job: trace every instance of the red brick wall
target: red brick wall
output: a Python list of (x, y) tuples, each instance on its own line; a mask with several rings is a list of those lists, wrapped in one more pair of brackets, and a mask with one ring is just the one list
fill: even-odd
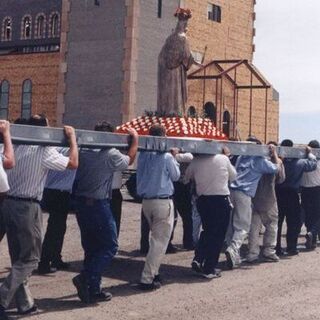
[(49, 119), (52, 126), (56, 124), (57, 91), (58, 83), (59, 53), (44, 53), (40, 54), (28, 54), (0, 56), (0, 81), (7, 79), (10, 83), (9, 108), (9, 118), (10, 120), (18, 118), (21, 114), (22, 86), (23, 81), (27, 79), (31, 79), (33, 84), (32, 93), (32, 114), (39, 113), (45, 113)]

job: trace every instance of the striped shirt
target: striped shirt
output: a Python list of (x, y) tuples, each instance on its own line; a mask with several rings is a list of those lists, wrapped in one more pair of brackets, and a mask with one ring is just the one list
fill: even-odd
[[(62, 191), (66, 191), (71, 193), (76, 174), (77, 169), (67, 169), (63, 171), (50, 170), (47, 177), (45, 185), (45, 188), (50, 189), (58, 190)], [(69, 156), (69, 148), (56, 148), (59, 153), (65, 156)]]
[(11, 196), (25, 198), (31, 198), (41, 200), (45, 183), (49, 170), (65, 170), (69, 162), (69, 158), (62, 155), (53, 147), (32, 146), (18, 145), (14, 145), (14, 148), (16, 164), (14, 168), (7, 171), (10, 190), (8, 193)]
[(122, 171), (128, 168), (130, 159), (129, 156), (121, 154), (117, 149), (111, 148), (113, 149), (101, 150), (96, 150), (82, 149), (79, 155), (79, 166), (76, 177), (76, 182), (75, 195), (101, 200), (104, 199), (111, 199), (113, 173), (117, 171)]

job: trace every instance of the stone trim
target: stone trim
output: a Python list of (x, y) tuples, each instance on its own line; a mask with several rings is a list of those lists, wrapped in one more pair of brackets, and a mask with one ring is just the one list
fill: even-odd
[[(55, 12), (51, 12), (49, 17), (48, 24), (48, 38), (58, 38), (60, 34), (61, 30), (61, 22), (60, 15), (58, 11), (53, 11)], [(57, 34), (55, 35), (52, 34), (53, 30), (53, 25), (52, 20), (55, 15), (58, 17), (57, 21), (58, 19), (57, 25), (58, 23), (57, 30)]]
[(65, 102), (66, 84), (65, 80), (67, 71), (67, 62), (66, 57), (68, 49), (68, 41), (67, 41), (69, 29), (69, 16), (71, 5), (71, 0), (62, 0), (61, 26), (60, 37), (60, 53), (59, 72), (58, 79), (57, 98), (57, 102), (56, 115), (57, 125), (60, 126), (63, 124), (63, 118), (65, 111)]
[[(36, 16), (34, 24), (34, 38), (37, 39), (41, 39), (46, 38), (47, 25), (47, 21), (45, 13), (41, 12), (42, 13), (38, 13)], [(43, 31), (43, 35), (41, 36), (37, 33), (39, 33), (38, 26), (38, 20), (41, 18), (39, 17), (43, 17), (43, 26), (44, 30)]]
[[(12, 40), (13, 26), (13, 21), (12, 17), (8, 16), (7, 16), (3, 18), (2, 23), (2, 27), (1, 31), (2, 29), (1, 36), (1, 41), (10, 41)], [(11, 26), (11, 31), (10, 36), (8, 39), (6, 36), (6, 23), (9, 19)]]
[[(29, 14), (27, 14), (23, 16), (21, 20), (21, 40), (25, 40), (33, 38), (32, 37), (32, 16)], [(28, 37), (26, 36), (25, 31), (25, 23), (27, 18), (31, 19), (30, 20), (30, 36)]]
[(124, 49), (125, 51), (123, 63), (123, 69), (124, 79), (122, 83), (123, 101), (121, 108), (122, 116), (122, 122), (126, 122), (130, 120), (136, 116), (136, 93), (137, 71), (138, 49), (138, 44), (139, 32), (138, 28), (139, 24), (140, 11), (139, 7), (140, 7), (139, 1), (135, 0), (126, 0), (125, 3), (126, 9), (125, 26), (125, 30)]

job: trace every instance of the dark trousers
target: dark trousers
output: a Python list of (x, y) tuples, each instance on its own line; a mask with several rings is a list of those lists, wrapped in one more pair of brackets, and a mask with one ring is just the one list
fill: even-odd
[(203, 264), (203, 271), (206, 273), (212, 273), (214, 270), (219, 260), (220, 253), (223, 245), (230, 218), (231, 208), (230, 201), (228, 196), (200, 196), (197, 201), (197, 208), (200, 213), (203, 231), (201, 232), (199, 241), (195, 251), (195, 257), (194, 259)]
[(276, 247), (278, 251), (281, 247), (281, 242), (282, 226), (285, 218), (286, 219), (287, 229), (286, 239), (287, 243), (287, 251), (292, 251), (296, 250), (297, 246), (298, 236), (299, 236), (302, 224), (301, 217), (301, 208), (300, 204), (299, 195), (297, 191), (291, 188), (282, 188), (276, 187), (276, 191), (278, 207), (279, 216), (278, 223), (277, 246)]
[(42, 247), (41, 264), (58, 263), (61, 261), (61, 253), (63, 245), (64, 237), (66, 232), (67, 224), (67, 218), (69, 210), (70, 200), (70, 193), (66, 191), (62, 191), (50, 189), (45, 189), (43, 194), (42, 205), (44, 210), (48, 210), (49, 216), (46, 233), (44, 239)]
[(308, 232), (311, 232), (313, 236), (313, 243), (316, 243), (317, 236), (320, 231), (320, 186), (315, 187), (302, 188), (301, 196), (301, 200), (302, 206), (305, 212), (305, 224)]
[(0, 243), (1, 241), (5, 235), (6, 231), (5, 228), (6, 230), (4, 222), (3, 213), (1, 207), (1, 203), (0, 206)]
[(121, 222), (122, 204), (123, 198), (120, 189), (113, 189), (112, 191), (111, 210), (113, 214), (114, 219), (116, 224), (117, 234), (119, 238), (120, 226)]
[(174, 203), (175, 211), (177, 211), (181, 217), (183, 225), (183, 244), (184, 248), (188, 249), (193, 247), (193, 231), (192, 210), (190, 186), (191, 185), (185, 185), (180, 182), (175, 182), (174, 185), (175, 191), (173, 199)]
[(82, 197), (76, 197), (76, 215), (81, 234), (81, 241), (85, 256), (83, 266), (82, 274), (88, 283), (91, 295), (100, 292), (100, 286), (102, 274), (111, 261), (118, 249), (117, 238), (116, 225), (110, 208), (110, 204), (109, 200), (98, 200)]

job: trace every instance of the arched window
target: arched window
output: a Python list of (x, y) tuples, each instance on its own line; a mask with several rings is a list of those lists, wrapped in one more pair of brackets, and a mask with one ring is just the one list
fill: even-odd
[(207, 118), (211, 119), (215, 124), (216, 126), (217, 115), (216, 108), (212, 102), (206, 102), (204, 106), (204, 116)]
[(30, 118), (31, 114), (32, 104), (32, 81), (29, 79), (28, 79), (24, 81), (22, 87), (22, 97), (21, 114), (21, 118), (25, 118), (26, 119)]
[(190, 106), (188, 109), (188, 114), (187, 112), (188, 117), (195, 117), (196, 115), (196, 110), (194, 106)]
[(0, 83), (0, 119), (8, 119), (8, 115), (9, 97), (10, 85), (8, 81), (6, 80), (5, 80)]
[(22, 20), (22, 26), (21, 35), (21, 39), (22, 39), (26, 40), (31, 38), (32, 26), (32, 20), (31, 16), (27, 15), (29, 16), (24, 16)]
[(36, 18), (35, 31), (35, 38), (39, 39), (41, 38), (45, 38), (46, 32), (46, 22), (45, 15), (41, 13), (42, 14), (38, 14)]
[(55, 37), (59, 37), (60, 27), (60, 19), (59, 14), (55, 12), (50, 15), (50, 37), (55, 38)]
[(12, 21), (11, 17), (5, 17), (3, 21), (2, 28), (2, 35), (1, 37), (3, 41), (11, 41), (12, 39)]
[(226, 110), (223, 114), (223, 133), (228, 136), (230, 135), (230, 113), (227, 111)]

